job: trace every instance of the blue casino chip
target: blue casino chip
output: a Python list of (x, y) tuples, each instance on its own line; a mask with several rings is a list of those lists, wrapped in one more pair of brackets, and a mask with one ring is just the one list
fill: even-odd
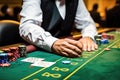
[(70, 64), (71, 62), (72, 61), (65, 60), (61, 62), (64, 64)]
[(108, 39), (103, 39), (102, 41), (101, 39), (101, 44), (108, 44), (109, 43)]

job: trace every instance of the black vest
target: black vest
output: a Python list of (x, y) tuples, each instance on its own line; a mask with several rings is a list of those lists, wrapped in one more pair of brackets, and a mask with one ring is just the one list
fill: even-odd
[(66, 0), (66, 12), (65, 19), (63, 20), (55, 4), (55, 0), (41, 0), (41, 8), (43, 12), (43, 19), (42, 26), (45, 30), (50, 32), (53, 36), (58, 37), (60, 37), (70, 35), (71, 32), (74, 24), (74, 21), (75, 17), (78, 4), (78, 0)]

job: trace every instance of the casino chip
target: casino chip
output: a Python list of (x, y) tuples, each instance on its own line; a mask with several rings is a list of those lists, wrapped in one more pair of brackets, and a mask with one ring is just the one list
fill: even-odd
[(26, 45), (19, 45), (18, 49), (19, 47), (19, 52), (21, 57), (26, 57), (27, 56)]
[(5, 51), (0, 50), (0, 53), (3, 53)]
[(101, 39), (96, 39), (96, 43), (98, 44), (99, 47), (101, 44)]
[(105, 48), (105, 50), (109, 51), (111, 49), (109, 48)]
[(64, 64), (70, 64), (71, 62), (72, 61), (65, 60), (61, 62)]
[(109, 43), (108, 39), (102, 39), (101, 42), (101, 44), (108, 44)]

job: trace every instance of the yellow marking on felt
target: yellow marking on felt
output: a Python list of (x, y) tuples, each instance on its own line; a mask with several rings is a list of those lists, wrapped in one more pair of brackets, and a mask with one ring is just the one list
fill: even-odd
[(34, 79), (32, 80), (40, 80), (36, 78)]
[(67, 58), (67, 60), (72, 60), (72, 58)]
[(60, 78), (61, 76), (61, 74), (52, 74), (48, 72), (46, 72), (41, 75), (47, 77)]
[(71, 65), (77, 65), (79, 63), (77, 62), (71, 62)]
[(55, 71), (59, 71), (66, 72), (70, 70), (67, 68), (63, 68), (55, 67), (51, 69)]
[(84, 57), (85, 56), (91, 56), (93, 54), (89, 53), (85, 53), (81, 55)]
[(82, 53), (82, 58), (87, 58), (93, 54), (91, 53), (84, 53), (83, 55)]
[[(74, 61), (79, 62), (84, 60), (80, 58), (78, 59), (73, 59)], [(72, 63), (72, 62), (71, 61), (71, 63)]]
[(20, 80), (24, 80), (36, 74), (45, 69), (47, 68), (43, 68), (31, 74), (26, 77), (25, 77)]
[[(23, 80), (27, 79), (33, 76), (34, 75), (35, 75), (40, 72), (44, 70), (45, 69), (47, 68), (43, 68), (39, 70), (38, 70), (35, 72), (21, 79), (22, 80)], [(63, 57), (59, 59), (54, 62), (57, 62), (62, 59), (65, 57)]]
[[(70, 74), (62, 80), (66, 80), (79, 70), (83, 67), (89, 62), (95, 58), (99, 55), (104, 51), (105, 51), (104, 48), (103, 50), (93, 57), (91, 58), (80, 66)], [(116, 41), (112, 44), (105, 48), (109, 48), (110, 47), (119, 41), (120, 41), (120, 39)]]
[(116, 45), (111, 48), (118, 48)]
[(120, 48), (120, 43), (116, 43), (113, 47), (112, 45), (112, 48)]
[(92, 52), (89, 52), (90, 55), (91, 53), (91, 55), (95, 53), (96, 51)]
[(57, 62), (63, 59), (64, 57), (61, 58), (55, 61), (56, 62)]
[(83, 58), (88, 58), (88, 56), (83, 56)]

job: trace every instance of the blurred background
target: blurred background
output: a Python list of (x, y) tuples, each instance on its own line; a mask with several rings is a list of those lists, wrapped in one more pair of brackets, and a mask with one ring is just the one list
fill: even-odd
[[(95, 22), (101, 25), (102, 26), (109, 26), (109, 27), (111, 26), (109, 25), (114, 26), (113, 24), (114, 24), (118, 23), (115, 21), (116, 22), (112, 24), (108, 24), (109, 23), (111, 23), (109, 20), (110, 17), (108, 17), (109, 13), (109, 10), (116, 6), (116, 1), (116, 0), (82, 0), (85, 2), (86, 7), (90, 13)], [(22, 4), (22, 0), (0, 0), (0, 20), (6, 19), (10, 19), (19, 21), (20, 19), (19, 13), (21, 9)], [(117, 17), (117, 21), (118, 21), (119, 21), (120, 17)], [(113, 16), (114, 14), (112, 13), (110, 13), (112, 17), (113, 18), (112, 14)], [(119, 24), (119, 25), (114, 25), (117, 26), (119, 26), (120, 24), (120, 23), (120, 22), (118, 22)], [(119, 8), (119, 14), (120, 12), (120, 6)], [(120, 0), (117, 0), (118, 2), (120, 2)]]

